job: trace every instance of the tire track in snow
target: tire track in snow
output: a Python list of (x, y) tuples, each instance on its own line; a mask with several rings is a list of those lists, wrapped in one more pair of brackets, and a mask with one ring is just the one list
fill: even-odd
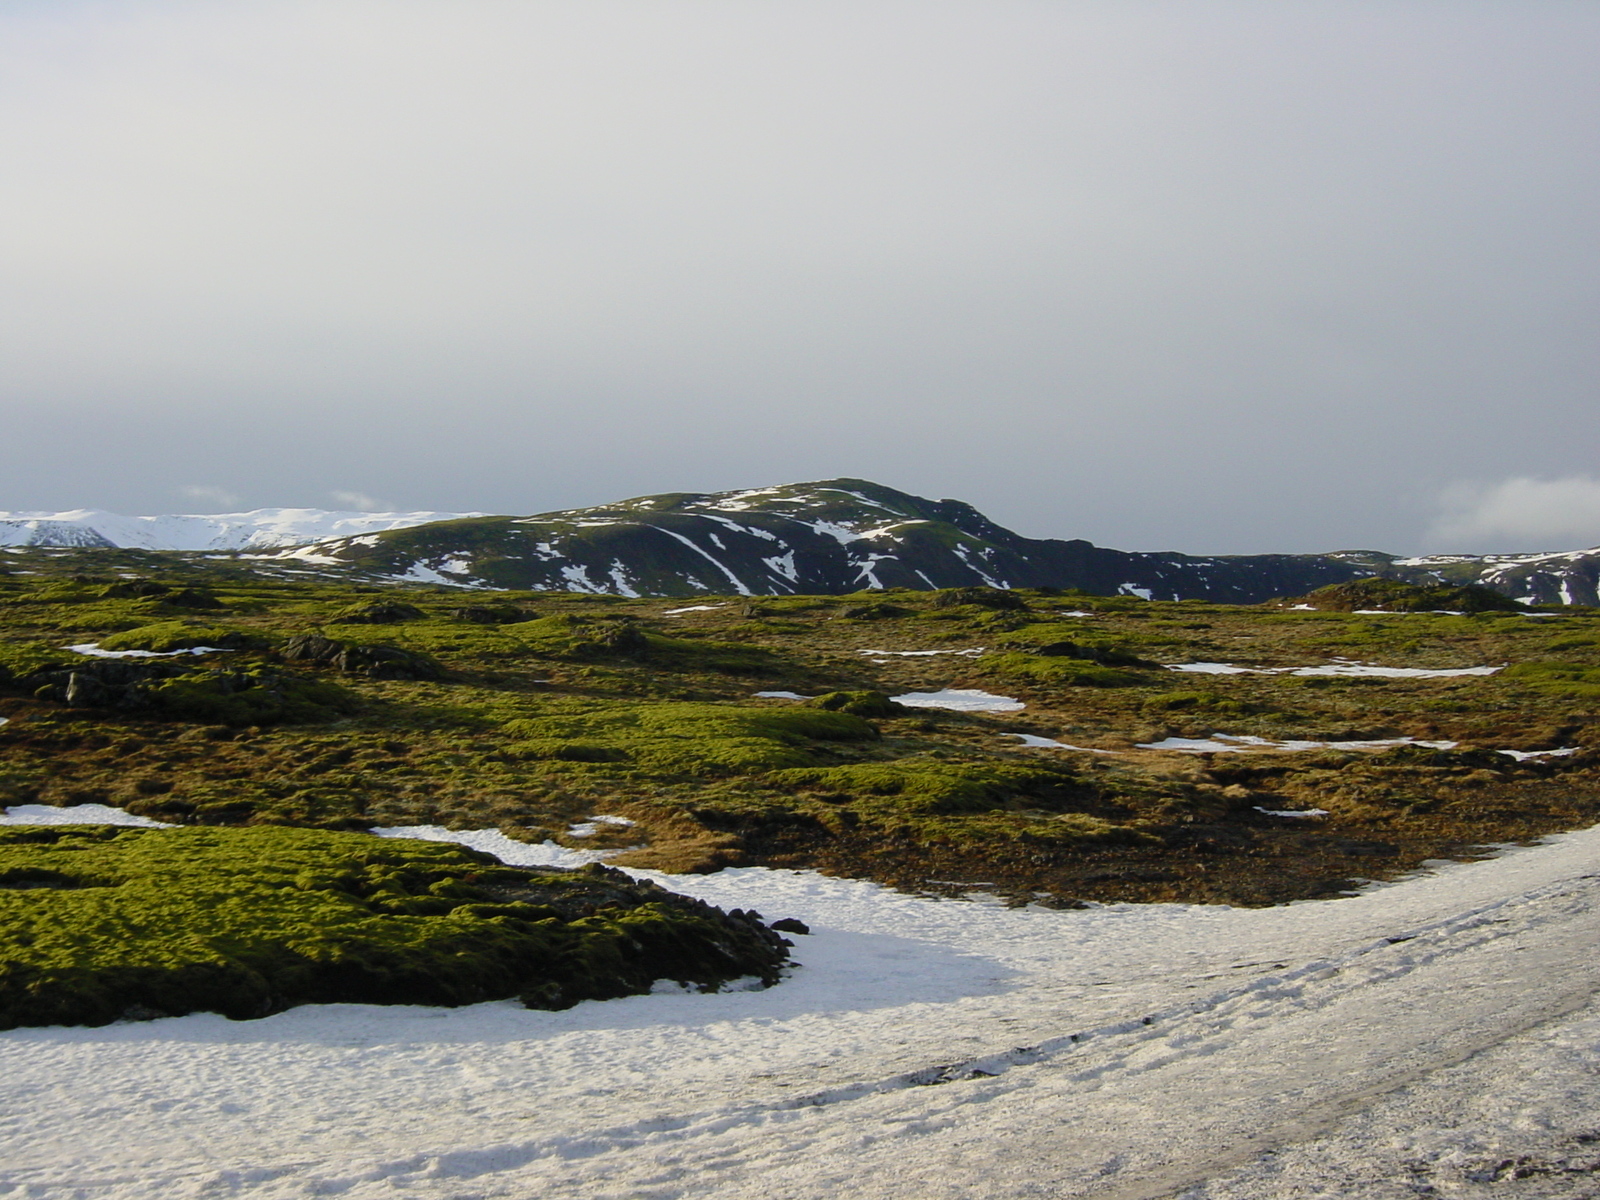
[[(1231, 1100), (1275, 1090), (1281, 1111), (1268, 1127), (1213, 1119), (1204, 1134), (1160, 1139), (1184, 1149), (1178, 1161), (1144, 1161), (1137, 1147), (1103, 1141), (1092, 1162), (1064, 1163), (1043, 1191), (1037, 1180), (1000, 1181), (986, 1170), (988, 1196), (1092, 1196), (1115, 1200), (1152, 1200), (1279, 1145), (1313, 1135), (1385, 1093), (1580, 1006), (1594, 994), (1600, 975), (1590, 956), (1562, 953), (1567, 964), (1582, 967), (1564, 987), (1531, 989), (1506, 1011), (1497, 1007), (1489, 1021), (1437, 1022), (1449, 1037), (1397, 1024), (1373, 1044), (1373, 1061), (1349, 1068), (1344, 1086), (1312, 1086), (1337, 1075), (1324, 1060), (1339, 1053), (1332, 1045), (1299, 1068), (1286, 1056), (1264, 1071), (1247, 1067), (1229, 1087), (1226, 1057), (1291, 1021), (1323, 1020), (1339, 1008), (1408, 984), (1427, 993), (1424, 977), (1446, 964), (1460, 965), (1476, 951), (1589, 918), (1591, 941), (1599, 886), (1587, 875), (1475, 907), (1370, 942), (1336, 958), (1314, 960), (1165, 1008), (1022, 1046), (776, 1102), (649, 1118), (568, 1135), (408, 1156), (316, 1181), (319, 1189), (343, 1194), (373, 1184), (410, 1188), (436, 1187), (447, 1181), (491, 1185), (538, 1182), (544, 1194), (699, 1196), (721, 1195), (820, 1196), (839, 1186), (869, 1195), (926, 1197), (963, 1194), (976, 1180), (942, 1188), (938, 1179), (897, 1177), (910, 1186), (865, 1190), (855, 1170), (782, 1190), (760, 1162), (780, 1136), (793, 1154), (814, 1153), (854, 1136), (852, 1109), (873, 1104), (924, 1109), (894, 1121), (922, 1123), (932, 1139), (973, 1121), (978, 1107), (1026, 1102), (1042, 1091), (1080, 1104), (1106, 1094), (1125, 1106), (1132, 1092), (1151, 1098), (1173, 1090), (1172, 1076), (1202, 1074), (1187, 1094), (1206, 1094), (1224, 1119)], [(1008, 1159), (1036, 1163), (1060, 1156), (1058, 1144), (1011, 1147)], [(949, 1098), (929, 1106), (909, 1093), (946, 1092)], [(893, 1154), (905, 1155), (914, 1131), (902, 1135)], [(751, 1170), (767, 1181), (752, 1191)]]
[[(799, 882), (791, 901), (815, 894), (820, 925), (832, 904), (843, 928), (881, 928), (963, 950), (976, 938), (1030, 981), (970, 1008), (905, 1007), (906, 1026), (871, 1017), (878, 992), (840, 997), (839, 1022), (786, 1023), (812, 1008), (735, 1007), (718, 1019), (668, 1009), (645, 1023), (598, 1021), (592, 1052), (576, 1053), (570, 1039), (590, 1025), (497, 1017), (494, 1010), (372, 1017), (309, 1010), (274, 1032), (186, 1018), (124, 1033), (18, 1032), (6, 1061), (16, 1068), (0, 1123), (9, 1145), (0, 1191), (56, 1200), (143, 1200), (148, 1195), (275, 1200), (334, 1193), (356, 1200), (406, 1194), (424, 1197), (815, 1198), (846, 1189), (858, 1198), (1089, 1196), (1129, 1200), (1157, 1195), (1318, 1129), (1381, 1094), (1552, 1015), (1594, 986), (1600, 885), (1588, 876), (1600, 848), (1600, 829), (1481, 864), (1452, 868), (1352, 900), (1256, 911), (1142, 909), (1059, 923), (1021, 912), (1000, 920), (834, 883), (753, 872), (703, 884), (713, 900), (748, 904), (756, 892)], [(983, 1056), (939, 1053), (1015, 1016), (1030, 1033)], [(828, 1063), (834, 1086), (798, 1097), (783, 1086)], [(1043, 927), (1080, 948), (1036, 957), (1029, 940)], [(1133, 988), (1085, 1004), (1103, 974)], [(899, 970), (900, 957), (862, 957), (855, 969)], [(514, 1047), (516, 1070), (494, 1064), (500, 1047)], [(442, 1041), (415, 1025), (436, 1018)], [(851, 1056), (885, 1066), (850, 1071)], [(654, 1037), (660, 1018), (679, 1032)]]

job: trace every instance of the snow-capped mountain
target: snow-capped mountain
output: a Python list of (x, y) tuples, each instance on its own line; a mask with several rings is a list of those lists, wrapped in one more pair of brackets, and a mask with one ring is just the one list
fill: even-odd
[(841, 593), (870, 588), (936, 588), (971, 585), (1072, 588), (1096, 594), (1243, 603), (1300, 595), (1325, 585), (1378, 575), (1420, 584), (1480, 584), (1526, 603), (1600, 605), (1600, 548), (1556, 553), (1400, 557), (1374, 551), (1223, 556), (1123, 552), (1080, 540), (1030, 539), (1003, 528), (961, 500), (931, 500), (862, 480), (849, 478), (718, 493), (673, 493), (524, 517), (439, 512), (375, 513), (280, 507), (213, 515), (126, 516), (99, 511), (0, 512), (0, 547), (108, 548), (249, 554), (326, 570), (352, 569), (365, 577), (477, 587), (645, 595)]
[(76, 510), (55, 513), (33, 512), (0, 512), (0, 546), (109, 547), (155, 550), (218, 551), (279, 548), (327, 539), (402, 528), (439, 521), (482, 516), (479, 512), (466, 514), (431, 512), (393, 513), (344, 512), (305, 508), (265, 508), (239, 513), (199, 515), (126, 516), (97, 510)]
[(721, 493), (654, 495), (602, 506), (519, 518), (481, 517), (340, 538), (281, 552), (281, 557), (326, 566), (343, 564), (395, 578), (486, 587), (644, 595), (844, 593), (860, 589), (895, 587), (925, 589), (984, 584), (1001, 587), (1049, 586), (1160, 599), (1199, 598), (1225, 602), (1255, 602), (1375, 573), (1371, 568), (1316, 555), (1190, 556), (1174, 553), (1127, 553), (1076, 540), (1028, 539), (1001, 527), (964, 502), (922, 498), (856, 478)]

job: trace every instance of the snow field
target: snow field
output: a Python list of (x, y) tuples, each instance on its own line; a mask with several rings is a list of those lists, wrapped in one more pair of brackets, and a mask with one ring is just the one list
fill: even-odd
[[(758, 868), (658, 880), (721, 905), (804, 919), (816, 934), (794, 938), (800, 967), (775, 989), (709, 995), (657, 994), (543, 1014), (505, 1003), (452, 1010), (358, 1006), (305, 1007), (252, 1023), (204, 1015), (95, 1029), (23, 1029), (0, 1035), (0, 1187), (31, 1198), (403, 1196), (763, 1197), (1156, 1196), (1226, 1175), (1227, 1198), (1282, 1195), (1259, 1153), (1314, 1136), (1397, 1087), (1428, 1090), (1430, 1074), (1500, 1042), (1513, 1072), (1546, 1034), (1517, 1036), (1582, 1005), (1600, 978), (1600, 887), (1593, 878), (1600, 831), (1590, 830), (1337, 900), (1255, 910), (1185, 905), (1115, 906), (1059, 911), (920, 899), (861, 882)], [(1376, 1166), (1361, 1141), (1314, 1143), (1357, 1175)], [(1435, 1110), (1395, 1092), (1391, 1123), (1435, 1121)], [(1570, 1080), (1517, 1101), (1525, 1115), (1561, 1103)], [(1593, 1045), (1575, 1025), (1562, 1044), (1591, 1067)], [(482, 832), (448, 837), (491, 849)]]

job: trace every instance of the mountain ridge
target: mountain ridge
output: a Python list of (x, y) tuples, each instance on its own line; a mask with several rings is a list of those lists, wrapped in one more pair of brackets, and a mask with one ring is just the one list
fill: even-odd
[[(1081, 539), (1033, 539), (1006, 529), (963, 500), (923, 498), (862, 479), (845, 478), (714, 493), (666, 493), (524, 517), (483, 517), (327, 541), (278, 554), (325, 566), (349, 565), (395, 579), (476, 587), (691, 597), (698, 594), (783, 595), (906, 587), (917, 590), (965, 586), (1050, 587), (1150, 599), (1253, 603), (1378, 574), (1420, 583), (1478, 581), (1464, 555), (1444, 560), (1406, 560), (1377, 551), (1211, 556), (1113, 550)], [(1535, 602), (1594, 603), (1597, 555), (1570, 552), (1564, 556), (1496, 556), (1490, 567), (1504, 593)], [(1525, 579), (1551, 557), (1561, 559), (1560, 578)]]
[(1481, 584), (1525, 603), (1600, 605), (1600, 549), (1527, 554), (1398, 556), (1365, 549), (1309, 554), (1203, 555), (1113, 550), (1082, 539), (1032, 539), (1006, 529), (965, 501), (921, 497), (858, 478), (845, 478), (712, 493), (677, 492), (647, 495), (600, 505), (522, 516), (432, 512), (365, 513), (283, 508), (206, 516), (124, 517), (91, 509), (59, 513), (0, 513), (0, 546), (122, 547), (238, 554), (246, 558), (357, 572), (376, 579), (469, 588), (586, 592), (630, 596), (835, 594), (893, 588), (1046, 587), (1149, 599), (1253, 603), (1376, 575), (1421, 584)]

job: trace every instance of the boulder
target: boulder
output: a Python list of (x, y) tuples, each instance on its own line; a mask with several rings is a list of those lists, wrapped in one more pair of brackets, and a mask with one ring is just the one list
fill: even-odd
[(932, 607), (939, 609), (971, 605), (1002, 611), (1027, 611), (1028, 605), (1025, 599), (1013, 591), (985, 586), (973, 586), (938, 590), (933, 596)]
[(330, 667), (348, 673), (359, 673), (375, 679), (428, 680), (444, 678), (444, 670), (439, 664), (427, 656), (393, 646), (345, 644), (317, 634), (300, 634), (289, 638), (281, 651), (286, 660)]

